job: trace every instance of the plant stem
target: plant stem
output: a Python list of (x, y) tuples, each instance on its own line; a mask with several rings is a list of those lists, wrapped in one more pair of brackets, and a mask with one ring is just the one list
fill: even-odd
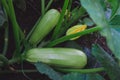
[(60, 28), (62, 24), (64, 16), (65, 13), (68, 6), (69, 0), (65, 0), (62, 10), (60, 18), (57, 25), (56, 26), (56, 27), (52, 36), (52, 39), (56, 39), (58, 34), (60, 30)]
[(45, 0), (41, 0), (41, 9), (42, 17), (44, 15), (45, 11)]
[(7, 4), (6, 0), (1, 0), (1, 2), (7, 13), (9, 16), (9, 8)]
[(20, 29), (19, 31), (20, 28), (16, 20), (15, 12), (14, 9), (12, 0), (8, 0), (9, 11), (10, 15), (9, 16), (13, 26), (13, 30), (15, 41), (16, 49), (18, 52), (19, 54), (20, 44), (20, 38), (19, 33)]
[(4, 23), (6, 24), (5, 29), (5, 34), (4, 41), (4, 45), (3, 52), (2, 52), (5, 57), (8, 47), (8, 25), (7, 27), (8, 23)]
[(54, 0), (50, 0), (47, 5), (45, 9), (45, 11), (47, 11), (52, 3), (53, 1)]
[(61, 28), (59, 35), (58, 33), (58, 37), (62, 36), (63, 34), (64, 36), (64, 32), (65, 34), (67, 30), (73, 23), (74, 25), (74, 21), (75, 22), (78, 20), (85, 14), (86, 10), (82, 7), (78, 8), (79, 9), (75, 8), (71, 13), (71, 15), (72, 13), (71, 18), (68, 22), (66, 20), (67, 23), (64, 25), (63, 26), (65, 27)]
[(56, 70), (62, 71), (63, 72), (72, 72), (85, 73), (95, 73), (99, 72), (104, 71), (104, 68), (102, 67), (98, 68), (94, 68), (90, 69), (67, 69), (57, 68)]
[(21, 56), (20, 56), (18, 57), (17, 57), (10, 59), (8, 63), (9, 63), (9, 65), (13, 64), (17, 62), (18, 64), (21, 60)]
[(72, 14), (71, 19), (68, 23), (68, 27), (67, 28), (71, 25), (76, 21), (82, 17), (86, 12), (86, 11), (81, 5), (81, 7), (77, 9), (75, 8), (72, 12), (73, 16)]
[(2, 61), (2, 64), (1, 62), (0, 67), (3, 66), (1, 67), (8, 65), (8, 60), (4, 55), (0, 55), (0, 61)]
[(47, 47), (52, 47), (58, 44), (66, 41), (71, 39), (72, 38), (84, 35), (97, 31), (100, 31), (101, 29), (101, 27), (94, 27), (89, 29), (88, 29), (84, 31), (73, 34), (66, 36), (64, 36), (53, 41), (48, 44)]
[(14, 57), (17, 56), (19, 56), (20, 48), (20, 37), (19, 32), (21, 31), (16, 19), (15, 13), (12, 0), (8, 0), (9, 11), (10, 15), (9, 16), (13, 26), (13, 32), (15, 40), (16, 50), (17, 51), (14, 55)]
[(31, 73), (38, 72), (37, 70), (25, 70), (21, 71), (23, 70), (20, 70), (10, 71), (8, 70), (3, 70), (5, 71), (0, 71), (0, 74), (4, 74), (13, 73), (23, 73), (23, 72), (24, 71), (24, 73)]
[(71, 9), (72, 4), (72, 0), (69, 0), (68, 11), (72, 10)]

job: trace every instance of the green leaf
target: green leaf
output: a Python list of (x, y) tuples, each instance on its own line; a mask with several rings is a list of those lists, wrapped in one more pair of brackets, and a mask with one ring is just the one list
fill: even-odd
[(94, 24), (94, 23), (90, 18), (86, 18), (82, 20), (85, 21), (83, 22), (89, 26), (93, 26)]
[(114, 16), (117, 11), (117, 10), (119, 7), (119, 1), (117, 0), (106, 0), (110, 3), (112, 10), (112, 16)]
[(120, 32), (120, 27), (118, 28), (113, 28), (116, 26), (112, 25), (111, 24), (110, 28), (105, 29), (104, 32), (106, 34), (104, 34), (106, 38), (107, 42), (107, 44), (112, 51), (116, 58), (118, 58), (120, 61), (120, 49), (119, 51), (120, 47), (120, 44), (119, 46), (120, 42), (120, 34), (119, 30)]
[(116, 31), (120, 32), (120, 25), (112, 25), (112, 26)]
[(52, 39), (57, 39), (58, 37), (59, 32), (64, 18), (65, 13), (69, 3), (69, 0), (65, 0), (64, 3), (60, 17), (60, 18), (57, 24), (55, 29), (54, 30), (52, 37)]
[(57, 72), (47, 65), (42, 63), (35, 63), (35, 65), (37, 69), (40, 73), (48, 75), (50, 79), (55, 80), (104, 80), (104, 78), (98, 74), (86, 74), (74, 73), (70, 73), (66, 74), (60, 73)]
[(63, 76), (63, 80), (86, 80), (85, 77), (86, 79), (86, 74), (75, 73), (71, 73)]
[(120, 4), (119, 7), (116, 13), (116, 15), (120, 15)]
[(64, 35), (69, 27), (77, 21), (85, 14), (86, 10), (82, 7), (78, 8), (80, 7), (78, 7), (74, 8), (71, 12), (71, 17), (69, 21), (66, 21), (66, 23), (63, 23), (62, 26), (65, 26), (61, 28), (60, 31), (59, 35), (58, 36)]
[(72, 73), (68, 74), (64, 76), (63, 75), (63, 80), (105, 80), (103, 77), (98, 74), (85, 74), (75, 73)]
[(89, 74), (88, 73), (87, 78), (86, 80), (105, 80), (103, 77), (98, 74)]
[[(120, 46), (118, 45), (120, 41), (118, 40), (120, 39), (118, 39), (120, 35), (116, 33), (119, 33), (113, 30), (111, 30), (107, 20), (105, 16), (105, 13), (102, 6), (100, 2), (100, 0), (80, 0), (83, 7), (86, 9), (90, 16), (97, 25), (101, 27), (106, 27), (101, 31), (101, 35), (105, 37), (106, 37), (108, 45), (113, 52), (116, 56), (117, 57), (119, 57), (120, 59), (120, 49), (119, 51), (120, 47), (119, 49)], [(117, 47), (118, 50), (116, 50)]]
[(52, 68), (45, 64), (41, 63), (35, 63), (35, 65), (37, 69), (40, 73), (48, 75), (50, 79), (51, 78), (53, 80), (62, 80), (61, 75), (57, 72), (52, 69)]
[(99, 0), (104, 10), (106, 9), (106, 4), (105, 0)]
[(102, 27), (106, 27), (107, 23), (106, 16), (105, 18), (105, 13), (102, 6), (100, 2), (100, 0), (80, 0), (83, 7), (86, 9), (90, 16), (97, 25)]
[(102, 65), (105, 69), (105, 70), (111, 79), (112, 80), (119, 80), (120, 72), (120, 68), (113, 58), (106, 52), (98, 45), (93, 45), (92, 52), (92, 53), (96, 58)]
[(120, 15), (116, 15), (109, 23), (112, 25), (120, 25)]

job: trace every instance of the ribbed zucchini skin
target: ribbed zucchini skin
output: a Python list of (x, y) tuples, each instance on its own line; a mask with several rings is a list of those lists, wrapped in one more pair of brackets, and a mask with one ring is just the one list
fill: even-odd
[(29, 39), (29, 43), (35, 45), (39, 43), (50, 31), (54, 28), (57, 23), (59, 19), (60, 15), (59, 11), (58, 11), (55, 9), (50, 9), (43, 17), (39, 23), (38, 24), (38, 25), (34, 30)]
[(52, 66), (59, 67), (74, 68), (83, 68), (87, 63), (87, 56), (81, 51), (76, 49), (66, 48), (33, 48), (35, 49), (30, 49), (26, 54), (26, 55), (25, 59), (30, 62), (42, 62)]

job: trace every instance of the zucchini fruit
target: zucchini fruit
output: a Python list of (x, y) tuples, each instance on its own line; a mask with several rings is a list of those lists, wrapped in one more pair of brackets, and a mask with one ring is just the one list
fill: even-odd
[(33, 45), (35, 45), (39, 43), (50, 31), (54, 28), (57, 23), (59, 19), (60, 15), (59, 11), (58, 11), (55, 9), (51, 9), (47, 12), (46, 13), (42, 18), (40, 22), (39, 22), (37, 26), (34, 30), (29, 39), (29, 43)]
[(28, 50), (28, 52), (26, 52), (26, 54), (25, 59), (29, 62), (34, 62), (32, 63), (41, 62), (47, 64), (51, 66), (57, 67), (60, 68), (83, 68), (87, 63), (87, 57), (84, 52), (81, 51), (76, 49), (68, 48), (36, 48)]

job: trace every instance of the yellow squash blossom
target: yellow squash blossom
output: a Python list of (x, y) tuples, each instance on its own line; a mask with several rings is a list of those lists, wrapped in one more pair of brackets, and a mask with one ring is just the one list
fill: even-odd
[[(76, 25), (72, 27), (67, 30), (66, 35), (74, 34), (85, 30), (87, 27), (87, 25)], [(79, 37), (72, 38), (69, 40), (74, 40), (79, 38), (81, 36), (77, 36)]]

